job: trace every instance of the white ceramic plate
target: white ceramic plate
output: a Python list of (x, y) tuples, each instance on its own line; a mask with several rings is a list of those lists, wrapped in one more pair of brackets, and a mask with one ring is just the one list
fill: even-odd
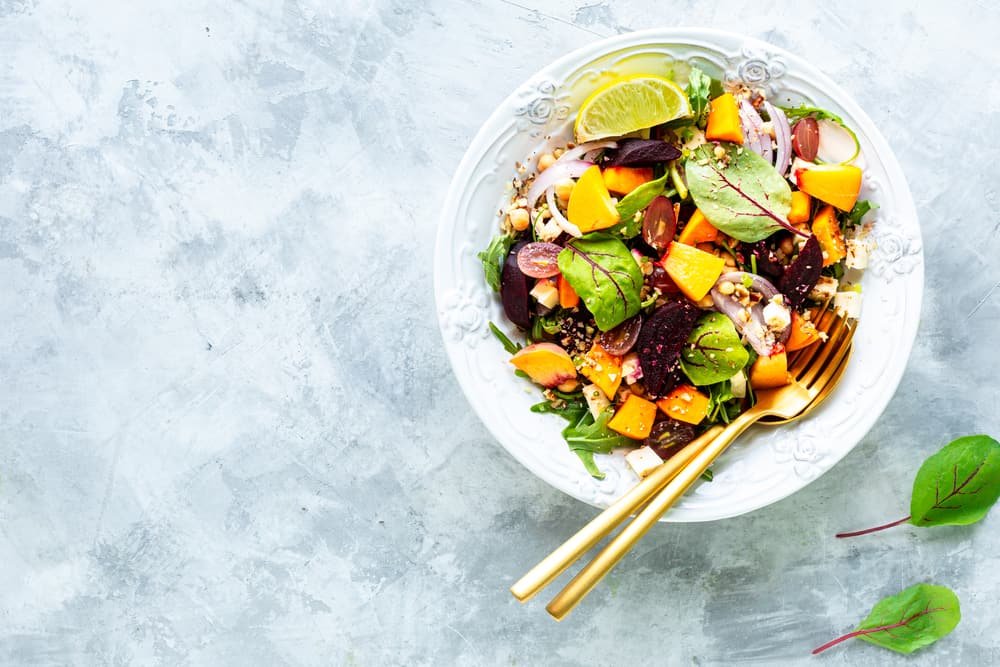
[(620, 452), (596, 458), (607, 475), (603, 481), (593, 480), (561, 438), (562, 418), (529, 412), (529, 406), (541, 400), (537, 388), (513, 374), (508, 355), (488, 331), (489, 320), (511, 334), (515, 327), (504, 318), (499, 299), (485, 284), (477, 254), (498, 231), (499, 211), (509, 198), (506, 188), (515, 174), (515, 163), (535, 154), (553, 137), (570, 137), (574, 112), (590, 90), (614, 78), (633, 72), (676, 73), (683, 83), (689, 65), (697, 65), (714, 76), (740, 80), (769, 90), (770, 98), (785, 106), (806, 101), (837, 112), (859, 134), (866, 168), (861, 197), (876, 201), (874, 237), (878, 244), (863, 280), (864, 304), (851, 364), (836, 394), (805, 421), (780, 428), (752, 428), (714, 465), (715, 481), (698, 485), (664, 518), (678, 522), (706, 521), (739, 515), (775, 502), (799, 490), (831, 468), (861, 440), (886, 407), (903, 374), (918, 325), (923, 281), (922, 245), (916, 212), (905, 178), (889, 146), (868, 117), (844, 91), (809, 63), (769, 44), (730, 33), (701, 29), (664, 29), (620, 35), (577, 50), (544, 68), (510, 95), (481, 128), (466, 153), (451, 184), (440, 221), (435, 251), (435, 293), (440, 324), (451, 365), (469, 402), (499, 442), (530, 471), (557, 488), (591, 505), (606, 506), (637, 482)]

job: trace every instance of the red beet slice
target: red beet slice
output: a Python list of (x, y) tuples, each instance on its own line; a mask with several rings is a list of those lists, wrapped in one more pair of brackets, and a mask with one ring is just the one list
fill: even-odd
[(623, 139), (618, 141), (618, 148), (607, 153), (609, 158), (604, 166), (647, 166), (671, 161), (680, 157), (682, 153), (678, 148), (662, 140), (648, 139)]
[(688, 300), (677, 300), (669, 302), (654, 312), (643, 324), (637, 345), (641, 368), (643, 373), (643, 381), (648, 393), (654, 397), (659, 397), (670, 391), (681, 381), (680, 361), (680, 353), (700, 314), (699, 309)]
[(752, 243), (742, 243), (742, 250), (748, 262), (751, 255), (756, 256), (757, 273), (771, 280), (775, 280), (779, 278), (783, 275), (785, 268), (778, 259), (767, 239)]
[(521, 241), (513, 246), (504, 263), (501, 276), (501, 298), (505, 314), (510, 321), (525, 330), (531, 326), (530, 298), (529, 294), (531, 287), (529, 277), (520, 270), (517, 259), (519, 250), (527, 244)]
[(779, 290), (785, 297), (791, 309), (799, 310), (809, 293), (815, 286), (820, 276), (823, 265), (822, 250), (816, 237), (811, 235), (802, 248), (797, 258), (786, 269), (777, 286)]

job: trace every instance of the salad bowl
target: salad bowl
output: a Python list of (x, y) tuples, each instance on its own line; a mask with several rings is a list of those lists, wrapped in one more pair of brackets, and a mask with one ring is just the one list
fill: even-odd
[(796, 56), (764, 42), (734, 34), (704, 29), (661, 29), (621, 35), (586, 46), (545, 67), (514, 91), (482, 126), (467, 151), (450, 186), (439, 223), (434, 259), (434, 286), (439, 322), (450, 362), (467, 399), (494, 437), (526, 468), (551, 485), (584, 502), (605, 508), (639, 481), (620, 452), (597, 456), (604, 479), (590, 476), (561, 438), (561, 421), (529, 410), (538, 398), (523, 379), (514, 376), (505, 348), (490, 334), (490, 322), (514, 337), (516, 329), (504, 316), (500, 300), (485, 283), (477, 253), (491, 241), (521, 161), (572, 135), (575, 111), (594, 88), (639, 72), (670, 77), (695, 66), (727, 82), (740, 82), (760, 89), (783, 106), (813, 105), (833, 111), (856, 130), (865, 170), (861, 196), (874, 203), (871, 258), (861, 283), (864, 299), (852, 360), (834, 396), (807, 418), (780, 428), (759, 427), (748, 432), (715, 464), (713, 482), (696, 485), (663, 520), (678, 522), (708, 521), (739, 515), (773, 503), (801, 489), (827, 471), (859, 443), (884, 410), (902, 377), (917, 329), (923, 283), (923, 260), (919, 226), (912, 198), (899, 165), (882, 135), (856, 103), (826, 75)]

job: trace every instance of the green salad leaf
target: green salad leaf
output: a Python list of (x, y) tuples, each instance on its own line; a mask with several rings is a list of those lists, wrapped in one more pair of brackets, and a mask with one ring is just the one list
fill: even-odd
[(729, 379), (743, 368), (749, 360), (749, 355), (742, 343), (740, 335), (729, 317), (716, 311), (701, 317), (682, 348), (681, 359), (681, 368), (695, 386), (711, 385)]
[(868, 200), (858, 200), (850, 212), (841, 214), (843, 226), (855, 226), (859, 225), (866, 214), (872, 210), (877, 208), (877, 205)]
[(954, 592), (943, 586), (922, 583), (910, 587), (895, 595), (887, 597), (877, 603), (856, 630), (814, 649), (812, 653), (817, 654), (849, 639), (856, 638), (899, 653), (908, 654), (931, 644), (951, 633), (961, 620), (960, 602)]
[(911, 522), (916, 526), (965, 525), (977, 522), (983, 518), (1000, 497), (1000, 443), (987, 435), (973, 435), (960, 438), (950, 443), (926, 460), (919, 470), (914, 481), (911, 503)]
[(838, 538), (854, 537), (880, 531), (909, 522), (918, 527), (928, 527), (944, 525), (968, 525), (982, 520), (1000, 497), (1000, 443), (988, 435), (972, 435), (956, 439), (925, 460), (914, 479), (910, 505), (910, 515), (892, 522), (863, 530), (839, 533)]
[(753, 151), (731, 144), (719, 144), (724, 146), (727, 154), (723, 160), (716, 159), (713, 145), (707, 145), (697, 148), (686, 162), (685, 169), (689, 189), (696, 205), (714, 226), (728, 235), (745, 242), (756, 242), (783, 228), (794, 231), (787, 219), (791, 204), (791, 190), (788, 183), (773, 166)]
[(707, 119), (711, 97), (711, 91), (712, 79), (697, 67), (691, 67), (688, 85), (686, 89), (690, 104), (693, 122), (700, 127), (704, 128)]
[(502, 269), (504, 263), (514, 242), (514, 237), (506, 235), (495, 236), (486, 249), (477, 254), (477, 258), (481, 260), (486, 281), (493, 290), (498, 292), (500, 288)]
[(597, 479), (602, 479), (606, 476), (596, 465), (594, 458), (595, 453), (607, 454), (617, 447), (627, 446), (633, 443), (630, 439), (607, 428), (607, 424), (615, 412), (609, 408), (601, 412), (596, 420), (590, 412), (585, 410), (577, 422), (566, 427), (562, 433), (570, 449), (580, 458), (588, 472)]
[(579, 295), (595, 319), (598, 328), (602, 331), (608, 331), (639, 312), (641, 305), (640, 291), (643, 283), (642, 273), (631, 253), (622, 241), (606, 233), (594, 233), (568, 242), (558, 257), (558, 267), (563, 276)]
[(493, 334), (501, 343), (505, 350), (511, 355), (515, 354), (522, 349), (522, 345), (519, 343), (514, 343), (510, 338), (491, 321), (488, 324), (489, 329)]
[(805, 117), (811, 116), (818, 120), (827, 119), (832, 120), (843, 126), (846, 126), (843, 120), (839, 115), (822, 108), (804, 104), (794, 107), (780, 107), (785, 114), (790, 123), (794, 123)]
[(636, 220), (636, 214), (642, 211), (659, 195), (672, 196), (673, 192), (667, 194), (666, 186), (670, 174), (666, 174), (659, 178), (641, 185), (625, 196), (619, 201), (616, 207), (620, 217), (620, 222), (606, 231), (619, 234), (625, 238), (631, 238), (639, 234), (642, 226), (641, 219)]

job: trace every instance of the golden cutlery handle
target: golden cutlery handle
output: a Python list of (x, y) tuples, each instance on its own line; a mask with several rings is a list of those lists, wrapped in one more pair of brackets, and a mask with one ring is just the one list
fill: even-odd
[(582, 569), (546, 607), (550, 614), (557, 620), (562, 620), (622, 558), (635, 544), (743, 431), (759, 418), (760, 414), (750, 415), (742, 413), (729, 425), (706, 447), (694, 456), (690, 463), (671, 480), (622, 531), (612, 539), (596, 557)]
[(520, 602), (526, 602), (557, 577), (652, 496), (662, 488), (710, 442), (724, 430), (715, 425), (682, 449), (576, 533), (511, 586), (510, 591)]

